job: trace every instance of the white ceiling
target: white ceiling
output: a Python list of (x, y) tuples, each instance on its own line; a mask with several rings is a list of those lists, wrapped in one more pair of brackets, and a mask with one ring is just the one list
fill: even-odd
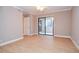
[(72, 6), (45, 6), (46, 8), (42, 11), (37, 10), (35, 6), (17, 6), (17, 8), (21, 10), (22, 12), (23, 10), (24, 15), (29, 15), (27, 14), (35, 15), (46, 14), (50, 13), (63, 11), (70, 10), (72, 9)]

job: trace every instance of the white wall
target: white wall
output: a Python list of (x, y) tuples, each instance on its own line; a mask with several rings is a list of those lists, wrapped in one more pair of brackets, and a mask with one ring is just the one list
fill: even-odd
[(38, 32), (38, 24), (37, 17), (44, 17), (49, 16), (54, 17), (55, 26), (54, 27), (55, 33), (53, 34), (58, 35), (67, 36), (71, 36), (71, 13), (72, 15), (71, 11), (60, 11), (62, 12), (57, 12), (52, 14), (42, 15), (36, 16), (36, 25), (35, 23), (36, 28), (35, 32)]
[(22, 19), (22, 13), (13, 7), (0, 7), (0, 43), (2, 43), (12, 40), (17, 39), (21, 37), (22, 37), (22, 21), (23, 17)]
[(73, 7), (72, 12), (72, 40), (75, 41), (78, 46), (79, 46), (79, 7)]

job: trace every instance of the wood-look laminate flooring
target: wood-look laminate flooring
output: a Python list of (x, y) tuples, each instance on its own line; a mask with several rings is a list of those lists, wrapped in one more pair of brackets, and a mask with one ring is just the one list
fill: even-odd
[(78, 49), (77, 51), (77, 49), (74, 45), (70, 39), (66, 38), (62, 38), (50, 36), (44, 35), (35, 35), (31, 36), (24, 36), (24, 39), (18, 41), (7, 45), (2, 47), (0, 47), (0, 52), (3, 53), (78, 53), (79, 51)]

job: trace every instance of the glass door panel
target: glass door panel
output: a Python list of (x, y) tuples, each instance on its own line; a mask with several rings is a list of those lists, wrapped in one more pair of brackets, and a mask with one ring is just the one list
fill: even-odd
[(39, 34), (45, 34), (45, 18), (40, 18), (39, 21)]
[(51, 35), (53, 35), (53, 18), (51, 17), (46, 17), (46, 34)]

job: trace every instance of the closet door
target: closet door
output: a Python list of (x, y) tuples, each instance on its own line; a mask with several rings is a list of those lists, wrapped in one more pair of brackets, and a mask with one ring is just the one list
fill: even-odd
[(24, 20), (24, 35), (30, 35), (30, 17), (25, 17)]

